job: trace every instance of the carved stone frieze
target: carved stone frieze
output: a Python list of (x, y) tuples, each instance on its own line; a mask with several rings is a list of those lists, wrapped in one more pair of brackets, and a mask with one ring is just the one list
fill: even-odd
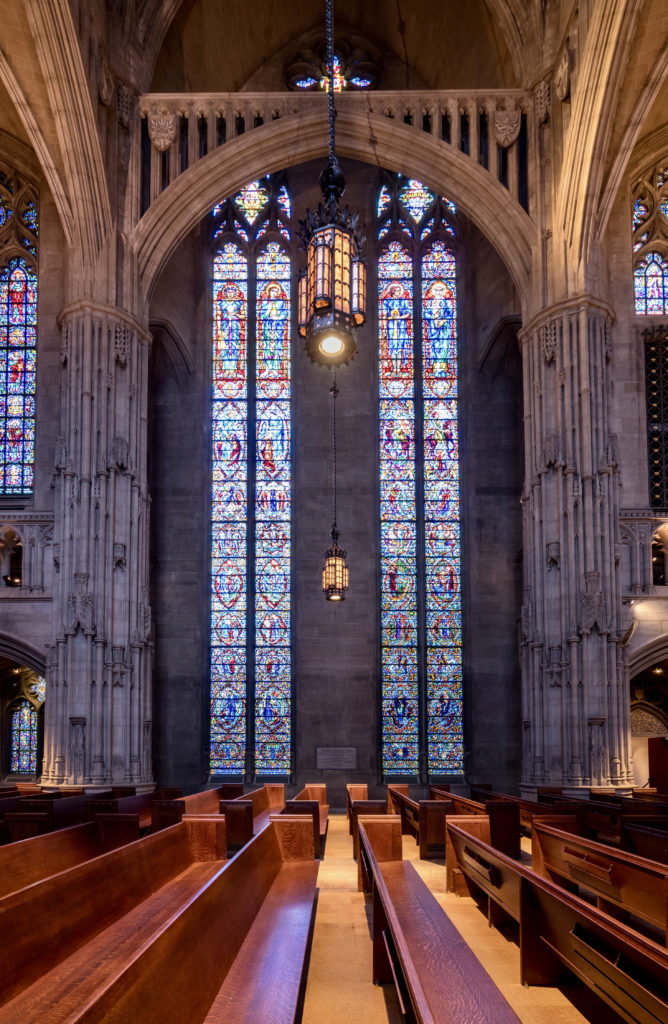
[(521, 123), (521, 110), (497, 110), (494, 114), (494, 128), (496, 140), (502, 147), (507, 148), (515, 142), (519, 134)]
[(148, 119), (148, 126), (149, 136), (154, 147), (161, 152), (167, 150), (175, 140), (176, 136), (176, 115), (168, 112), (166, 108), (163, 108), (159, 111), (149, 114)]

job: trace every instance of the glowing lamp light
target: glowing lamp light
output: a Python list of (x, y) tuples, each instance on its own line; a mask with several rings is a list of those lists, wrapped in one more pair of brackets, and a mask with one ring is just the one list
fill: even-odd
[(322, 589), (328, 601), (341, 601), (345, 599), (345, 592), (349, 587), (349, 572), (346, 562), (346, 552), (339, 547), (338, 542), (339, 533), (334, 524), (331, 532), (332, 544), (325, 554), (325, 563), (322, 573)]

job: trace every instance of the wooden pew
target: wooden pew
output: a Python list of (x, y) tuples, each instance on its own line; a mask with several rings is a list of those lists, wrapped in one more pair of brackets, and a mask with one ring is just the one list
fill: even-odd
[(471, 798), (484, 804), (489, 800), (512, 803), (518, 805), (520, 816), (520, 823), (526, 834), (531, 835), (532, 822), (535, 815), (543, 816), (547, 813), (545, 804), (512, 795), (494, 791), (491, 786), (482, 786), (471, 786)]
[(575, 892), (582, 888), (595, 895), (597, 908), (628, 923), (630, 913), (659, 929), (663, 935), (662, 942), (666, 942), (668, 886), (668, 866), (663, 868), (654, 861), (577, 836), (552, 824), (558, 818), (535, 819), (532, 837), (532, 868), (539, 874)]
[(280, 814), (285, 806), (285, 788), (283, 783), (269, 783), (232, 800), (220, 799), (218, 812), (225, 815), (227, 824), (227, 841), (230, 848), (240, 848), (262, 829), (267, 826), (271, 814)]
[(293, 799), (297, 801), (303, 800), (308, 801), (317, 800), (319, 807), (319, 832), (322, 839), (326, 836), (328, 823), (329, 805), (327, 801), (326, 783), (315, 783), (306, 785)]
[(471, 818), (457, 825), (454, 818), (447, 823), (448, 837), (456, 854), (459, 866), (471, 887), (485, 894), (489, 907), (496, 907), (496, 912), (488, 911), (491, 923), (507, 915), (519, 922), (521, 983), (525, 984), (558, 985), (568, 978), (566, 970), (573, 973), (630, 1024), (654, 1024), (668, 1020), (668, 950), (533, 871), (496, 850), (474, 833), (481, 825), (480, 819)]
[[(22, 840), (78, 824), (93, 820), (94, 816), (89, 807), (89, 798), (83, 792), (75, 795), (56, 794), (40, 794), (21, 798), (18, 806), (6, 812), (4, 817), (7, 824), (12, 842)], [(111, 789), (108, 790), (108, 799), (111, 799)]]
[(352, 825), (351, 802), (354, 800), (364, 800), (368, 799), (368, 784), (346, 784), (346, 814), (349, 826), (349, 834), (352, 835)]
[(454, 814), (454, 803), (450, 800), (425, 800), (415, 801), (401, 788), (394, 785), (388, 785), (388, 800), (390, 804), (389, 813), (400, 815), (403, 834), (413, 835), (419, 847), (420, 858), (441, 857), (445, 855), (445, 821), (447, 814)]
[[(0, 1023), (46, 1019), (52, 1024), (126, 1023), (132, 1020), (150, 1020), (196, 1024), (230, 1024), (246, 1020), (287, 1024), (294, 1021), (313, 911), (317, 868), (313, 855), (311, 824), (304, 818), (276, 817), (235, 858), (223, 863), (219, 859), (199, 862), (199, 884), (188, 894), (182, 875), (92, 938), (0, 1010)], [(179, 824), (133, 844), (135, 849), (191, 827), (200, 827), (204, 854), (212, 852), (206, 841), (206, 830), (224, 825), (224, 819), (188, 817)], [(184, 891), (177, 895), (178, 882)]]
[(625, 849), (639, 856), (664, 864), (668, 864), (668, 830), (653, 828), (648, 826), (625, 822), (623, 832), (623, 845)]
[(160, 789), (152, 805), (151, 811), (153, 832), (177, 823), (181, 820), (183, 814), (196, 814), (207, 815), (220, 813), (220, 800), (233, 799), (243, 793), (243, 785), (226, 783), (219, 787), (200, 791), (183, 797), (180, 793), (166, 798), (164, 789)]
[(151, 791), (143, 794), (116, 797), (100, 800), (89, 800), (87, 804), (87, 812), (94, 818), (99, 814), (134, 814), (138, 816), (140, 830), (143, 831), (152, 829), (153, 805), (156, 800), (162, 798)]
[(375, 817), (360, 816), (358, 820), (360, 841), (359, 874), (360, 888), (372, 894), (373, 982), (378, 983), (394, 982), (403, 1014), (407, 1020), (428, 1024), (453, 1021), (499, 1024), (518, 1024), (519, 1019), (410, 863), (401, 859), (401, 820), (395, 816)]
[(111, 821), (101, 824), (97, 821), (89, 822), (10, 844), (0, 848), (0, 899), (14, 892), (100, 855), (121, 845), (126, 841), (133, 841), (139, 838), (139, 829), (137, 820), (128, 840), (127, 824), (121, 816), (111, 816)]
[(388, 807), (387, 796), (383, 799), (357, 799), (351, 794), (350, 803), (350, 828), (353, 844), (353, 857), (357, 862), (359, 853), (359, 837), (358, 820), (360, 815), (384, 815), (388, 813)]

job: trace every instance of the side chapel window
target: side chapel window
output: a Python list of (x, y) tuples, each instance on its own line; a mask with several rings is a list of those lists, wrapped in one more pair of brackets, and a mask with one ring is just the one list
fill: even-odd
[(38, 225), (37, 197), (33, 189), (11, 171), (0, 168), (0, 495), (27, 495), (33, 491), (35, 421), (34, 417), (36, 348)]
[(443, 775), (460, 774), (463, 769), (462, 678), (457, 384), (456, 213), (454, 205), (415, 180), (395, 177), (382, 186), (377, 202), (379, 348), (382, 728), (382, 769), (384, 776)]
[(29, 672), (24, 690), (30, 697), (23, 696), (12, 704), (10, 711), (10, 773), (34, 774), (37, 770), (38, 726), (38, 708), (44, 703), (46, 686), (44, 678)]
[(214, 247), (212, 293), (213, 319), (212, 384), (211, 715), (210, 771), (214, 774), (290, 775), (292, 767), (291, 558), (292, 485), (291, 480), (291, 316), (290, 199), (285, 185), (273, 177), (252, 183), (214, 209), (212, 219)]

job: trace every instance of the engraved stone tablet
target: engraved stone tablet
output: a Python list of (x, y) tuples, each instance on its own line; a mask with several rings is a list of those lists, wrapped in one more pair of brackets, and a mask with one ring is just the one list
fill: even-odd
[(319, 769), (335, 769), (339, 770), (344, 769), (357, 769), (357, 747), (318, 747), (316, 750), (316, 767)]

